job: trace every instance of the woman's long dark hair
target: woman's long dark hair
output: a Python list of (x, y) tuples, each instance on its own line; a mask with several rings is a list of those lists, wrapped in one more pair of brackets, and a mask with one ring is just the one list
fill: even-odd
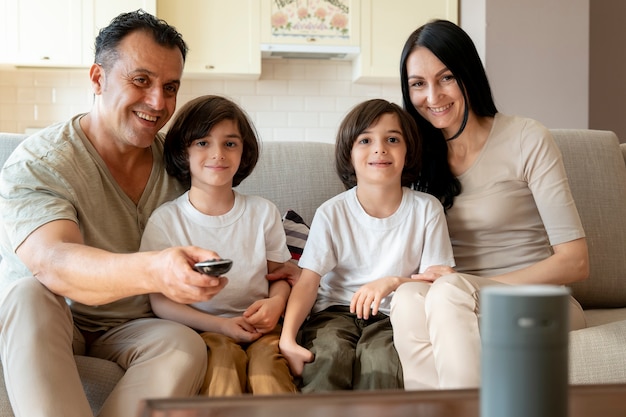
[(423, 139), (422, 168), (420, 172), (416, 173), (415, 188), (429, 193), (440, 199), (445, 209), (451, 208), (455, 197), (461, 193), (461, 184), (451, 171), (448, 162), (448, 150), (446, 140), (441, 130), (436, 128), (419, 114), (411, 102), (406, 64), (409, 55), (418, 47), (424, 47), (431, 51), (453, 74), (465, 99), (465, 117), (460, 129), (451, 139), (458, 137), (464, 128), (470, 108), (478, 117), (487, 116), (493, 117), (497, 112), (486, 73), (475, 46), (468, 34), (455, 24), (446, 20), (433, 20), (414, 31), (407, 40), (402, 51), (400, 63), (400, 74), (403, 106), (416, 121)]

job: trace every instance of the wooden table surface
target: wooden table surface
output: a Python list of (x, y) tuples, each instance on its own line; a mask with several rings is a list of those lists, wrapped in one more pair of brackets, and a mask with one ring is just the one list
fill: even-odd
[[(384, 391), (335, 392), (320, 394), (303, 394), (272, 396), (258, 396), (246, 395), (239, 397), (220, 398), (156, 399), (144, 401), (139, 417), (353, 417), (479, 417), (479, 390), (403, 391)], [(579, 385), (570, 387), (569, 402), (569, 417), (626, 417), (626, 384), (612, 384), (610, 385)]]

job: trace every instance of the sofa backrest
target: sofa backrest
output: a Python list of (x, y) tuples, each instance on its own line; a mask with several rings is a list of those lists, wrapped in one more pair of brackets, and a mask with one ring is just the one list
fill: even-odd
[(626, 307), (626, 167), (625, 163), (626, 153), (622, 153), (617, 136), (613, 132), (593, 130), (568, 130), (551, 130), (562, 153), (572, 193), (585, 230), (590, 258), (590, 277), (585, 281), (572, 285), (573, 296), (586, 308)]
[[(605, 308), (626, 306), (626, 239), (626, 144), (620, 145), (614, 132), (579, 129), (560, 129), (551, 131), (562, 153), (572, 192), (586, 232), (591, 264), (591, 273), (588, 280), (572, 285), (573, 294), (585, 308)], [(240, 192), (260, 195), (273, 201), (282, 213), (292, 209), (302, 216), (309, 225), (316, 209), (322, 202), (345, 190), (334, 169), (334, 145), (306, 142), (264, 142), (261, 149), (261, 158), (253, 173), (237, 188)], [(4, 163), (9, 154), (26, 135), (0, 133), (0, 167)]]
[(257, 194), (274, 202), (282, 214), (291, 209), (300, 215), (309, 226), (316, 208), (325, 201), (345, 190), (343, 184), (336, 173), (334, 165), (334, 145), (328, 143), (306, 142), (263, 142), (260, 159), (252, 174), (238, 186), (237, 190), (245, 194)]

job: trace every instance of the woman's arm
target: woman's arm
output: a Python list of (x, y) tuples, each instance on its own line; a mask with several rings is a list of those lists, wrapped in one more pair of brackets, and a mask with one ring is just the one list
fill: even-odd
[(526, 268), (493, 277), (491, 278), (497, 281), (509, 284), (545, 284), (562, 285), (569, 284), (587, 279), (589, 275), (589, 262), (587, 246), (585, 238), (580, 238), (575, 240), (553, 246), (554, 254), (549, 257)]

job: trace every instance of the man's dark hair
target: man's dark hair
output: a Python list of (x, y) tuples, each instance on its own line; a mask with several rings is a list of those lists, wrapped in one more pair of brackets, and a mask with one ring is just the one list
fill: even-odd
[(101, 29), (95, 40), (95, 63), (99, 64), (106, 70), (110, 69), (113, 63), (117, 58), (117, 48), (120, 42), (129, 34), (136, 31), (144, 31), (151, 34), (156, 43), (160, 45), (173, 48), (176, 47), (180, 50), (184, 63), (188, 48), (181, 35), (174, 27), (167, 24), (167, 22), (140, 9), (127, 13), (123, 13), (112, 19), (109, 25)]

